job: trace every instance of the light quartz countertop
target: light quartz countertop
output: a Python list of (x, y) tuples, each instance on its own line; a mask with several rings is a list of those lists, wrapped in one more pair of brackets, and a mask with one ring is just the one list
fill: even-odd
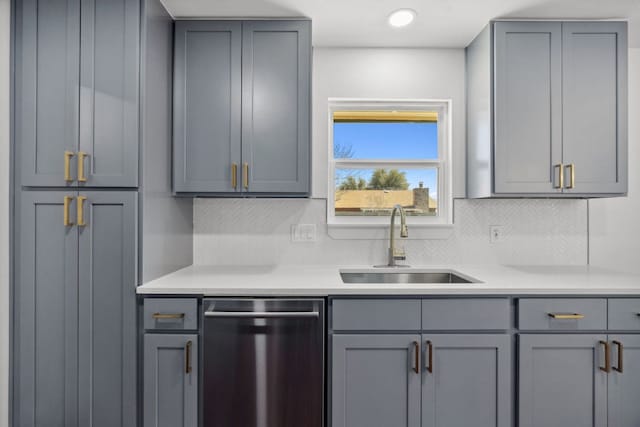
[(137, 288), (137, 294), (173, 295), (234, 296), (328, 296), (351, 295), (634, 295), (640, 296), (640, 274), (633, 274), (587, 266), (479, 266), (475, 265), (427, 266), (415, 266), (409, 269), (374, 269), (379, 272), (440, 271), (452, 271), (475, 279), (479, 283), (444, 284), (346, 284), (341, 281), (340, 271), (367, 272), (374, 270), (371, 266), (226, 266), (206, 266), (194, 265), (149, 282)]

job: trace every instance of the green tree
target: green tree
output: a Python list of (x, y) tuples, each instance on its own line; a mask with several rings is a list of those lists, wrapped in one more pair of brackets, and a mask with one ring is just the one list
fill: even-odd
[(373, 173), (369, 181), (368, 186), (369, 189), (382, 190), (406, 190), (410, 187), (407, 181), (405, 172), (401, 172), (396, 169), (392, 169), (388, 171), (384, 169), (376, 169)]
[(343, 191), (348, 190), (362, 190), (366, 189), (366, 181), (362, 178), (358, 178), (358, 180), (353, 176), (347, 176), (342, 182), (339, 186), (339, 190)]

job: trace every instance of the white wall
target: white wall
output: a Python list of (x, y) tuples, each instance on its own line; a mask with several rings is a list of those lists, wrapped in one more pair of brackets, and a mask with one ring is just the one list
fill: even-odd
[(640, 57), (640, 49), (636, 48), (629, 51), (629, 181), (629, 190), (628, 197), (624, 198), (593, 200), (589, 201), (590, 225), (590, 260), (591, 264), (640, 272), (640, 119)]
[(9, 208), (9, 89), (9, 63), (10, 53), (9, 49), (10, 29), (10, 0), (0, 0), (0, 175), (0, 288), (0, 427), (8, 427), (8, 401), (9, 315), (9, 279), (8, 272), (9, 226), (8, 222)]
[(465, 193), (464, 171), (465, 167), (465, 65), (464, 49), (339, 48), (314, 48), (313, 61), (312, 155), (313, 159), (312, 198), (327, 198), (328, 107), (327, 102), (329, 97), (348, 98), (414, 99), (452, 99), (453, 137), (453, 158), (455, 175), (453, 188), (455, 197), (464, 197)]

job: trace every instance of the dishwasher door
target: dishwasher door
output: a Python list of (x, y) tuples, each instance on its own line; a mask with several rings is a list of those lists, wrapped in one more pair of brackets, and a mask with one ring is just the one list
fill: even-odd
[(203, 418), (203, 427), (323, 427), (324, 408), (324, 301), (317, 299), (205, 299), (204, 303)]

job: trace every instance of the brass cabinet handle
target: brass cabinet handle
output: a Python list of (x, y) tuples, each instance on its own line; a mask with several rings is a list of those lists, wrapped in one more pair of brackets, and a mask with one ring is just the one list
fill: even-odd
[(77, 224), (79, 227), (83, 227), (87, 225), (85, 221), (84, 220), (84, 201), (88, 198), (85, 196), (78, 196), (77, 199)]
[(559, 167), (559, 184), (554, 186), (554, 188), (558, 189), (562, 189), (564, 186), (564, 165), (561, 163), (556, 165), (555, 164), (554, 169)]
[(415, 373), (419, 373), (420, 371), (420, 366), (419, 362), (420, 354), (420, 345), (418, 341), (413, 341), (414, 355), (413, 365), (412, 368)]
[(243, 185), (244, 189), (248, 189), (249, 185), (248, 181), (249, 167), (249, 166), (247, 162), (244, 162), (243, 165)]
[(190, 340), (186, 342), (185, 353), (185, 373), (189, 375), (192, 371), (191, 359), (192, 347), (192, 341)]
[(600, 342), (599, 340), (599, 344), (603, 345), (604, 349), (605, 359), (605, 366), (603, 367), (599, 367), (600, 370), (604, 372), (609, 373), (611, 370), (611, 366), (610, 355), (609, 346), (608, 342), (604, 341), (601, 340)]
[(429, 340), (426, 341), (427, 351), (427, 362), (426, 369), (429, 373), (433, 373), (433, 343)]
[(64, 196), (63, 203), (63, 225), (66, 226), (74, 226), (73, 222), (71, 222), (70, 218), (70, 214), (69, 210), (71, 201), (73, 200), (73, 196)]
[(583, 314), (575, 313), (548, 313), (548, 316), (554, 319), (561, 320), (577, 320), (582, 319), (585, 317)]
[(620, 372), (618, 373), (623, 373), (623, 354), (624, 348), (622, 343), (616, 340), (613, 340), (612, 343), (617, 346), (617, 366), (612, 368), (615, 371)]
[(231, 184), (233, 189), (236, 189), (237, 187), (237, 166), (238, 166), (234, 161), (231, 166)]
[(185, 313), (159, 313), (157, 312), (152, 314), (152, 318), (155, 319), (182, 319), (185, 317)]
[(74, 180), (71, 176), (70, 168), (70, 164), (71, 158), (75, 155), (73, 152), (69, 151), (65, 151), (64, 154), (64, 180), (67, 182), (71, 182)]
[(568, 186), (565, 188), (569, 189), (573, 189), (575, 186), (575, 165), (572, 163), (567, 166), (569, 168), (570, 172), (570, 182)]
[(87, 177), (85, 176), (84, 167), (84, 158), (88, 156), (87, 153), (81, 151), (77, 153), (78, 155), (78, 173), (77, 171), (78, 176), (77, 180), (80, 182), (85, 182), (87, 181)]

